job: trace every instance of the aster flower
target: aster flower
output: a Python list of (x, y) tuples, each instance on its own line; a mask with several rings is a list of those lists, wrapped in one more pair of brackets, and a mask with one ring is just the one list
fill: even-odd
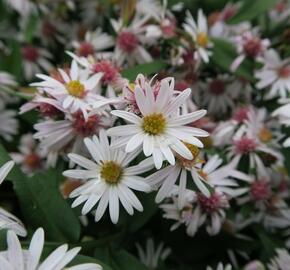
[[(15, 233), (21, 236), (26, 236), (26, 231), (21, 221), (13, 215), (8, 212), (2, 208), (0, 208), (0, 230), (5, 229), (13, 230)], [(7, 161), (0, 169), (0, 185), (4, 180), (12, 169), (14, 165), (14, 161)]]
[(172, 231), (182, 224), (186, 225), (186, 233), (190, 236), (194, 236), (201, 225), (206, 224), (206, 228), (207, 232), (211, 235), (215, 235), (219, 233), (221, 226), (224, 221), (226, 216), (225, 209), (229, 208), (229, 203), (227, 197), (223, 194), (217, 191), (213, 191), (209, 197), (206, 196), (199, 192), (197, 193), (193, 191), (188, 190), (184, 193), (185, 199), (184, 204), (182, 208), (179, 207), (177, 199), (173, 194), (172, 202), (165, 203), (160, 205), (160, 207), (164, 212), (163, 217), (167, 219), (172, 219), (177, 221), (171, 228)]
[(122, 66), (125, 62), (132, 66), (135, 63), (142, 64), (140, 63), (150, 62), (154, 59), (152, 57), (146, 49), (145, 45), (154, 43), (157, 37), (146, 37), (146, 31), (148, 26), (146, 24), (150, 17), (146, 16), (141, 16), (136, 14), (128, 26), (124, 27), (121, 19), (118, 21), (112, 20), (111, 22), (114, 30), (117, 34), (116, 46), (114, 52), (115, 58), (118, 64), (118, 65)]
[(185, 90), (176, 97), (174, 95), (174, 78), (166, 78), (153, 85), (144, 80), (144, 88), (139, 85), (135, 86), (134, 94), (136, 99), (136, 102), (141, 114), (140, 117), (133, 113), (120, 110), (115, 110), (110, 113), (124, 119), (131, 124), (114, 127), (108, 130), (108, 135), (122, 137), (115, 143), (115, 147), (121, 147), (126, 145), (125, 151), (129, 153), (141, 147), (142, 145), (144, 154), (148, 157), (152, 155), (157, 169), (161, 168), (164, 159), (168, 161), (171, 165), (175, 165), (175, 158), (173, 152), (175, 152), (187, 159), (191, 160), (193, 155), (183, 142), (189, 143), (203, 148), (202, 142), (194, 136), (203, 137), (209, 136), (207, 132), (197, 128), (186, 126), (185, 125), (193, 122), (201, 118), (206, 114), (206, 110), (200, 110), (192, 113), (181, 115), (176, 115), (180, 107), (190, 95), (191, 91), (190, 89)]
[(158, 269), (159, 262), (162, 261), (166, 260), (166, 259), (170, 254), (172, 249), (164, 247), (164, 243), (161, 243), (157, 246), (156, 247), (152, 238), (148, 238), (146, 242), (146, 249), (144, 249), (137, 243), (136, 245), (138, 252), (139, 257), (142, 263), (148, 267), (150, 269), (155, 270), (153, 269)]
[(21, 48), (21, 52), (23, 61), (23, 67), (24, 75), (27, 80), (31, 80), (35, 75), (37, 73), (38, 73), (43, 70), (44, 71), (50, 71), (53, 67), (51, 63), (52, 56), (47, 50), (31, 45), (25, 45)]
[(248, 58), (256, 60), (257, 60), (265, 55), (266, 50), (270, 44), (270, 41), (267, 39), (261, 39), (257, 37), (257, 33), (253, 33), (249, 31), (247, 31), (239, 35), (235, 38), (236, 47), (238, 55), (239, 56), (235, 59), (231, 65), (230, 70), (234, 71), (238, 68), (245, 59)]
[(271, 270), (286, 270), (289, 268), (290, 260), (290, 255), (287, 250), (283, 249), (276, 249), (276, 256), (272, 258), (270, 263), (268, 265), (268, 269)]
[(72, 45), (75, 49), (78, 56), (82, 57), (86, 57), (90, 55), (101, 54), (105, 53), (103, 51), (113, 46), (114, 45), (114, 41), (112, 37), (107, 34), (102, 32), (103, 31), (99, 28), (92, 32), (91, 31), (87, 31), (85, 35), (84, 41), (73, 41)]
[(101, 270), (102, 268), (100, 265), (92, 263), (82, 264), (70, 267), (66, 267), (80, 251), (80, 248), (78, 247), (68, 250), (68, 246), (69, 245), (65, 244), (59, 247), (48, 256), (45, 260), (41, 262), (41, 256), (43, 251), (44, 243), (44, 232), (42, 228), (39, 228), (34, 234), (29, 245), (28, 250), (22, 249), (21, 244), (19, 240), (13, 231), (9, 231), (7, 235), (7, 243), (8, 247), (6, 251), (0, 252), (0, 269), (3, 270), (13, 269), (30, 270), (52, 270), (50, 269), (59, 270), (78, 270)]
[(63, 109), (68, 109), (71, 113), (75, 113), (80, 110), (81, 110), (86, 120), (88, 117), (88, 112), (93, 109), (97, 109), (108, 104), (110, 102), (96, 93), (96, 88), (99, 83), (103, 73), (97, 73), (90, 77), (88, 72), (79, 68), (76, 61), (73, 59), (71, 66), (69, 74), (68, 74), (63, 70), (59, 69), (63, 82), (60, 81), (46, 75), (38, 74), (36, 76), (44, 81), (31, 84), (33, 86), (39, 87), (49, 95), (62, 102)]
[[(185, 198), (184, 193), (185, 193), (188, 179), (192, 179), (198, 190), (203, 193), (206, 197), (210, 197), (211, 195), (210, 189), (214, 188), (218, 191), (232, 197), (239, 195), (245, 192), (247, 190), (237, 188), (238, 185), (235, 180), (230, 179), (234, 177), (239, 178), (244, 178), (243, 174), (235, 170), (236, 164), (233, 162), (223, 166), (221, 166), (223, 160), (217, 155), (210, 157), (207, 162), (198, 157), (199, 156), (199, 152), (198, 148), (187, 144), (188, 149), (191, 151), (194, 157), (192, 160), (188, 160), (177, 155), (177, 163), (173, 166), (166, 167), (147, 177), (147, 182), (154, 187), (161, 187), (158, 192), (156, 198), (157, 203), (161, 202), (166, 197), (170, 196), (174, 189), (178, 188), (178, 205), (181, 209), (183, 207)], [(178, 185), (174, 184), (178, 181)]]
[(209, 38), (208, 33), (207, 19), (206, 18), (202, 10), (198, 10), (197, 21), (198, 22), (195, 21), (189, 11), (187, 11), (186, 16), (185, 23), (182, 25), (185, 30), (191, 37), (193, 39), (196, 51), (194, 55), (196, 60), (200, 58), (203, 62), (207, 63), (209, 62), (209, 58), (212, 53), (208, 50), (213, 47), (213, 45)]
[(72, 206), (75, 207), (85, 202), (81, 212), (84, 215), (91, 211), (98, 202), (98, 206), (95, 213), (95, 220), (99, 221), (103, 215), (107, 207), (109, 207), (110, 217), (113, 223), (117, 223), (119, 218), (119, 200), (127, 212), (132, 216), (134, 212), (134, 208), (139, 211), (143, 211), (143, 207), (138, 199), (131, 189), (148, 193), (151, 189), (144, 179), (138, 175), (145, 172), (153, 167), (151, 160), (147, 160), (135, 166), (128, 167), (129, 163), (135, 158), (138, 153), (134, 152), (126, 155), (125, 151), (113, 149), (110, 145), (105, 130), (100, 130), (99, 137), (95, 136), (91, 139), (87, 138), (84, 140), (85, 144), (93, 159), (93, 161), (76, 154), (69, 154), (69, 158), (74, 162), (86, 170), (78, 169), (65, 171), (63, 174), (68, 177), (87, 180), (87, 183), (76, 189), (70, 195), (71, 198), (76, 198)]
[(45, 161), (47, 154), (42, 148), (41, 150), (34, 139), (32, 134), (28, 133), (29, 134), (22, 135), (20, 139), (20, 142), (18, 148), (19, 152), (14, 152), (9, 154), (15, 162), (17, 164), (21, 165), (22, 170), (26, 173), (30, 174), (38, 170), (46, 169), (45, 168)]
[(279, 96), (286, 98), (290, 90), (290, 59), (288, 58), (283, 61), (275, 50), (271, 49), (271, 50), (267, 51), (263, 60), (263, 68), (255, 72), (255, 77), (259, 80), (256, 86), (258, 89), (262, 89), (268, 87), (270, 88), (267, 97), (271, 98)]
[[(290, 99), (284, 98), (282, 99), (279, 100), (279, 101), (282, 105), (273, 112), (272, 114), (274, 117), (278, 117), (279, 120), (281, 124), (287, 126), (287, 127), (290, 126), (290, 113), (289, 115), (290, 107)], [(283, 146), (285, 147), (289, 147), (290, 145), (290, 139), (289, 137), (284, 141)]]
[(5, 140), (10, 141), (12, 140), (13, 135), (16, 135), (18, 131), (18, 122), (16, 118), (17, 113), (13, 110), (7, 110), (2, 106), (4, 105), (0, 103), (0, 136), (4, 138)]
[[(112, 104), (115, 99), (116, 103), (121, 102), (116, 99), (115, 98), (122, 92), (122, 88), (128, 84), (128, 80), (122, 77), (120, 73), (121, 67), (116, 64), (114, 59), (112, 56), (100, 57), (80, 57), (70, 52), (66, 52), (90, 73), (90, 74), (94, 75), (92, 74), (103, 73), (101, 78), (100, 83), (102, 87), (106, 88), (105, 96), (111, 98)], [(103, 91), (100, 87), (99, 92)]]
[[(83, 142), (83, 139), (88, 136), (92, 136), (98, 133), (101, 128), (105, 128), (111, 126), (112, 120), (108, 117), (103, 112), (95, 113), (89, 116), (87, 120), (83, 116), (82, 112), (79, 111), (74, 114), (66, 113), (65, 119), (61, 120), (55, 120), (49, 119), (45, 121), (35, 124), (34, 127), (37, 131), (34, 135), (34, 138), (39, 139), (40, 143), (39, 147), (45, 152), (48, 152), (53, 159), (53, 153), (60, 153), (69, 151), (73, 153), (82, 154), (87, 152), (85, 149)], [(53, 166), (56, 164), (50, 162), (51, 166)], [(56, 161), (54, 158), (52, 161)]]
[(269, 12), (270, 19), (276, 22), (280, 22), (286, 19), (290, 16), (290, 6), (289, 2), (288, 2), (284, 0), (279, 0), (275, 5)]
[(2, 71), (0, 71), (0, 104), (3, 108), (6, 104), (10, 103), (14, 103), (18, 101), (18, 98), (11, 95), (9, 95), (9, 92), (13, 91), (18, 85), (13, 75), (9, 73)]
[(206, 81), (206, 83), (198, 83), (199, 87), (198, 92), (200, 97), (197, 99), (201, 100), (197, 103), (206, 108), (211, 115), (224, 114), (230, 110), (234, 108), (235, 105), (233, 95), (233, 89), (231, 86), (229, 77), (224, 75), (220, 75), (215, 78), (211, 78)]

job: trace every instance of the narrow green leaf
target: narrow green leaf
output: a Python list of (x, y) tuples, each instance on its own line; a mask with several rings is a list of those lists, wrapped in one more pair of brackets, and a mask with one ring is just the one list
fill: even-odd
[(267, 11), (274, 6), (277, 1), (275, 0), (245, 0), (240, 3), (243, 3), (241, 7), (237, 13), (231, 18), (228, 21), (229, 24), (236, 24), (244, 21), (248, 21), (253, 19)]
[(124, 70), (122, 73), (123, 76), (131, 81), (135, 79), (139, 73), (141, 73), (145, 75), (150, 75), (158, 73), (161, 70), (166, 67), (166, 63), (164, 61), (160, 60), (157, 60), (152, 62), (138, 65)]
[[(31, 227), (35, 229), (39, 227), (43, 227), (46, 233), (47, 239), (52, 240), (74, 242), (78, 241), (80, 234), (80, 222), (69, 205), (63, 198), (59, 190), (59, 177), (61, 176), (61, 172), (55, 168), (43, 173), (36, 174), (30, 178), (23, 174), (19, 168), (15, 166), (9, 175), (8, 179), (12, 180), (15, 191), (19, 201), (22, 212), (26, 220), (26, 224), (31, 225)], [(10, 159), (6, 151), (2, 145), (0, 145), (0, 164), (2, 164)]]

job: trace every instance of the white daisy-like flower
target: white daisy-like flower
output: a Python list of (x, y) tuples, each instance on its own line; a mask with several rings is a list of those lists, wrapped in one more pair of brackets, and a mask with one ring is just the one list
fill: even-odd
[(199, 88), (198, 91), (200, 102), (203, 107), (207, 108), (209, 114), (214, 115), (224, 114), (230, 110), (234, 108), (235, 105), (233, 95), (233, 90), (230, 83), (230, 78), (225, 75), (220, 75), (215, 78), (211, 78), (206, 81), (206, 83), (198, 83)]
[[(161, 202), (164, 198), (169, 196), (177, 187), (178, 191), (177, 195), (178, 197), (178, 206), (182, 208), (186, 199), (184, 195), (186, 190), (188, 179), (192, 179), (198, 190), (203, 193), (206, 197), (210, 197), (210, 187), (231, 197), (235, 197), (247, 191), (247, 189), (239, 188), (237, 183), (233, 178), (241, 179), (248, 178), (234, 168), (236, 167), (236, 160), (226, 165), (222, 166), (221, 165), (223, 161), (218, 155), (211, 156), (206, 162), (198, 157), (199, 153), (198, 148), (187, 144), (188, 150), (189, 148), (194, 157), (191, 161), (178, 156), (177, 157), (177, 161), (175, 165), (166, 167), (147, 177), (147, 182), (154, 187), (161, 187), (158, 192), (156, 198), (157, 203)], [(175, 185), (177, 181), (179, 185)]]
[[(272, 114), (274, 117), (278, 117), (280, 123), (283, 125), (288, 126), (286, 127), (290, 126), (290, 99), (286, 98), (282, 98), (284, 99), (280, 99), (279, 101), (282, 105), (273, 112)], [(283, 142), (283, 146), (285, 147), (289, 147), (290, 145), (290, 139), (289, 137)]]
[(209, 266), (205, 269), (208, 270), (215, 270), (213, 269), (220, 270), (232, 270), (232, 266), (230, 264), (226, 264), (225, 266), (221, 263), (220, 262), (217, 266), (217, 268), (213, 268)]
[(258, 35), (257, 31), (247, 31), (243, 33), (242, 34), (235, 37), (236, 48), (238, 55), (236, 59), (232, 62), (230, 69), (233, 71), (237, 70), (237, 69), (246, 58), (257, 60), (264, 56), (265, 53), (271, 42), (267, 39), (262, 39), (256, 36)]
[(96, 88), (102, 76), (102, 73), (97, 73), (89, 77), (89, 72), (78, 67), (77, 62), (73, 59), (71, 66), (69, 74), (68, 74), (63, 70), (59, 68), (59, 72), (63, 80), (63, 82), (57, 80), (53, 78), (46, 75), (40, 74), (35, 75), (39, 78), (43, 80), (42, 82), (33, 83), (30, 85), (34, 86), (39, 87), (49, 95), (62, 102), (63, 109), (68, 109), (71, 113), (75, 113), (80, 110), (81, 110), (83, 114), (86, 119), (88, 118), (88, 112), (108, 104), (110, 101), (102, 97), (96, 93)]
[(62, 245), (52, 252), (45, 260), (41, 262), (41, 256), (43, 251), (44, 243), (44, 232), (42, 228), (39, 228), (34, 234), (29, 245), (28, 250), (22, 249), (21, 244), (19, 240), (13, 231), (8, 231), (7, 238), (7, 250), (0, 252), (0, 270), (68, 270), (101, 270), (102, 268), (99, 264), (89, 263), (76, 265), (71, 267), (66, 267), (74, 258), (79, 252), (81, 248), (77, 247), (69, 250), (67, 244)]
[(106, 33), (103, 33), (100, 28), (99, 28), (92, 32), (88, 30), (85, 35), (84, 41), (73, 41), (72, 45), (75, 49), (78, 56), (83, 57), (88, 57), (89, 55), (102, 54), (103, 51), (113, 46), (114, 44), (114, 40), (111, 36)]
[(194, 20), (190, 12), (188, 11), (187, 10), (185, 22), (183, 25), (183, 27), (187, 33), (191, 36), (195, 44), (196, 51), (194, 55), (196, 59), (202, 59), (203, 62), (208, 63), (209, 61), (209, 57), (210, 57), (212, 53), (209, 49), (213, 47), (213, 43), (210, 40), (208, 34), (208, 29), (207, 20), (202, 10), (198, 10), (197, 22)]
[(163, 217), (167, 219), (171, 219), (176, 221), (171, 228), (171, 230), (174, 230), (183, 224), (186, 226), (186, 233), (190, 236), (194, 236), (199, 228), (205, 223), (207, 232), (211, 235), (215, 235), (218, 234), (224, 221), (226, 216), (225, 209), (229, 208), (229, 204), (228, 199), (225, 195), (217, 191), (213, 191), (209, 197), (207, 197), (203, 194), (199, 192), (195, 192), (190, 190), (186, 190), (183, 196), (185, 197), (184, 204), (182, 208), (179, 207), (178, 202), (176, 195), (176, 190), (173, 194), (172, 201), (159, 205), (164, 212)]
[(279, 23), (280, 22), (286, 19), (290, 16), (290, 4), (288, 1), (282, 0), (278, 0), (280, 1), (277, 1), (273, 9), (269, 11), (269, 13), (270, 19), (274, 21)]
[(107, 207), (109, 206), (110, 217), (113, 223), (117, 223), (119, 218), (119, 200), (127, 212), (132, 216), (134, 212), (134, 208), (139, 211), (143, 211), (143, 207), (138, 199), (131, 189), (144, 192), (149, 192), (151, 188), (142, 177), (138, 175), (147, 171), (153, 167), (153, 163), (149, 158), (136, 166), (128, 167), (129, 163), (135, 158), (138, 152), (127, 154), (123, 151), (114, 149), (110, 145), (105, 131), (101, 130), (98, 137), (94, 135), (92, 139), (86, 138), (84, 142), (94, 161), (88, 159), (82, 156), (75, 154), (69, 154), (69, 158), (75, 163), (86, 169), (84, 170), (77, 169), (64, 171), (64, 175), (71, 178), (89, 180), (85, 184), (73, 191), (70, 195), (71, 198), (76, 198), (72, 206), (75, 207), (85, 202), (81, 212), (84, 215), (90, 212), (94, 206), (98, 203), (95, 213), (95, 220), (99, 221), (103, 215)]
[[(39, 147), (45, 152), (48, 152), (49, 154), (65, 152), (69, 151), (73, 153), (83, 154), (87, 152), (84, 146), (83, 139), (88, 136), (92, 136), (98, 133), (100, 129), (108, 127), (112, 125), (112, 120), (103, 113), (102, 112), (94, 114), (89, 116), (87, 120), (86, 120), (83, 115), (80, 111), (74, 114), (66, 113), (65, 119), (61, 120), (56, 120), (50, 119), (34, 125), (34, 128), (38, 131), (34, 134), (34, 138), (39, 139), (40, 143)], [(55, 163), (49, 163), (53, 166)]]
[(271, 270), (287, 270), (289, 269), (290, 261), (290, 255), (286, 249), (276, 249), (276, 251), (277, 255), (273, 258), (272, 257), (271, 261), (268, 265), (268, 269)]
[(26, 45), (21, 48), (21, 52), (23, 61), (23, 67), (24, 75), (27, 80), (31, 80), (35, 75), (36, 74), (43, 70), (43, 71), (47, 71), (47, 72), (53, 69), (53, 65), (51, 63), (52, 55), (47, 50), (31, 45)]
[[(21, 236), (26, 236), (27, 233), (22, 222), (17, 218), (2, 208), (0, 208), (0, 230), (5, 229), (13, 230), (15, 233)], [(0, 185), (4, 180), (12, 169), (14, 165), (14, 161), (7, 161), (0, 169)]]
[(157, 269), (160, 261), (164, 261), (170, 254), (172, 249), (164, 247), (164, 243), (161, 243), (157, 246), (156, 247), (152, 238), (148, 238), (146, 242), (146, 249), (143, 249), (140, 244), (137, 243), (136, 245), (138, 252), (139, 257), (142, 263), (152, 270)]
[(144, 87), (138, 84), (135, 87), (134, 93), (137, 105), (140, 111), (140, 117), (133, 113), (120, 110), (115, 110), (110, 113), (124, 119), (131, 124), (114, 127), (108, 130), (108, 135), (120, 137), (113, 146), (118, 147), (126, 146), (125, 151), (129, 153), (138, 149), (142, 146), (146, 157), (153, 155), (156, 168), (160, 169), (165, 158), (171, 165), (175, 164), (174, 152), (189, 160), (193, 159), (193, 155), (183, 142), (189, 143), (203, 148), (202, 142), (194, 136), (207, 138), (208, 134), (206, 131), (185, 125), (191, 123), (201, 118), (206, 114), (206, 110), (201, 110), (182, 115), (177, 114), (178, 110), (191, 94), (191, 90), (188, 89), (182, 92), (176, 97), (174, 95), (174, 79), (169, 77), (153, 85), (150, 82), (144, 81)]
[(259, 80), (256, 85), (257, 89), (262, 89), (267, 87), (271, 88), (269, 90), (268, 97), (271, 98), (278, 96), (285, 98), (290, 91), (290, 58), (282, 60), (276, 51), (271, 49), (266, 52), (262, 62), (263, 62), (264, 66), (259, 70), (255, 72), (255, 77)]
[(139, 64), (153, 61), (153, 59), (149, 52), (146, 50), (145, 45), (154, 43), (156, 41), (156, 37), (150, 37), (146, 36), (146, 32), (148, 27), (146, 24), (150, 18), (150, 16), (141, 16), (138, 14), (136, 14), (133, 19), (128, 26), (124, 27), (123, 24), (123, 20), (121, 19), (118, 21), (112, 20), (111, 22), (114, 29), (117, 34), (116, 46), (115, 48), (114, 55), (118, 65), (122, 66), (125, 62), (132, 66), (135, 62)]
[(16, 135), (18, 131), (18, 120), (16, 119), (17, 113), (16, 111), (12, 110), (7, 110), (2, 106), (4, 105), (0, 103), (0, 136), (4, 138), (5, 140), (10, 141), (12, 140), (13, 135)]
[(34, 139), (32, 134), (28, 133), (21, 136), (18, 148), (19, 152), (14, 152), (9, 154), (15, 162), (17, 164), (21, 165), (23, 172), (30, 174), (39, 170), (45, 169), (45, 161), (47, 154), (46, 152), (42, 150)]

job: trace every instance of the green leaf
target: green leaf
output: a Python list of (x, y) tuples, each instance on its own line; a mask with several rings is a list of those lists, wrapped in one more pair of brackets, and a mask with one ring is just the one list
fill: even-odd
[(125, 250), (121, 250), (117, 252), (114, 252), (112, 256), (113, 261), (113, 265), (111, 266), (115, 269), (113, 270), (148, 270), (148, 268), (135, 257), (126, 251)]
[[(8, 178), (12, 180), (15, 192), (18, 198), (23, 215), (26, 220), (26, 224), (29, 224), (33, 228), (43, 227), (46, 233), (47, 239), (61, 241), (70, 241), (74, 242), (78, 241), (80, 234), (80, 222), (69, 205), (63, 198), (59, 190), (59, 178), (61, 175), (61, 171), (56, 169), (51, 169), (44, 173), (39, 173), (30, 178), (21, 172), (21, 170), (15, 165)], [(2, 164), (10, 159), (6, 151), (2, 145), (0, 145), (0, 164)]]
[(235, 48), (231, 43), (225, 40), (217, 38), (212, 39), (212, 40), (214, 44), (213, 53), (211, 60), (213, 64), (219, 67), (223, 70), (227, 72), (232, 73), (238, 76), (240, 76), (250, 81), (253, 81), (254, 79), (251, 74), (253, 74), (252, 69), (251, 62), (247, 60), (245, 60), (235, 72), (231, 72), (230, 67), (232, 63), (235, 59), (237, 56)]
[(141, 73), (145, 75), (150, 75), (158, 73), (161, 70), (167, 66), (167, 65), (164, 61), (160, 60), (157, 60), (152, 62), (138, 65), (124, 70), (122, 73), (123, 76), (128, 79), (132, 81), (135, 80), (138, 74)]
[(244, 21), (248, 21), (253, 19), (267, 11), (271, 8), (276, 4), (276, 0), (245, 0), (241, 2), (243, 3), (243, 4), (237, 13), (231, 18), (228, 21), (229, 24), (236, 24)]
[(30, 43), (32, 40), (36, 31), (38, 24), (38, 16), (34, 15), (31, 15), (27, 21), (25, 28), (24, 35), (26, 42)]
[(111, 267), (97, 259), (91, 257), (80, 255), (78, 255), (72, 262), (70, 265), (72, 266), (77, 264), (88, 263), (96, 263), (101, 265), (103, 269), (104, 270), (114, 270)]

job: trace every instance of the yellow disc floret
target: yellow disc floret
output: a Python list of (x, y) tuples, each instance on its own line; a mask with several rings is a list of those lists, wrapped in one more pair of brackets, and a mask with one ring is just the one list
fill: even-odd
[(207, 34), (203, 32), (201, 32), (197, 34), (196, 41), (198, 45), (202, 47), (206, 47), (207, 45), (209, 40)]
[(177, 159), (182, 167), (185, 168), (191, 168), (199, 161), (198, 158), (200, 151), (197, 146), (187, 143), (184, 142), (185, 146), (188, 148), (191, 153), (193, 157), (191, 160), (187, 159), (183, 157), (178, 154), (176, 155)]
[(272, 132), (268, 129), (264, 127), (260, 129), (258, 135), (259, 139), (263, 142), (265, 143), (269, 142), (272, 138), (273, 137)]
[(148, 115), (143, 118), (143, 122), (142, 127), (145, 133), (146, 133), (150, 135), (159, 135), (163, 133), (164, 133), (166, 126), (166, 120), (163, 115), (164, 114), (158, 113), (155, 113)]
[(73, 80), (66, 84), (66, 88), (69, 94), (76, 97), (82, 97), (85, 91), (85, 88), (83, 84), (77, 80)]
[(122, 174), (123, 171), (121, 166), (115, 162), (113, 161), (107, 161), (103, 163), (100, 173), (101, 174), (101, 178), (107, 182), (109, 184), (116, 184), (120, 181)]

